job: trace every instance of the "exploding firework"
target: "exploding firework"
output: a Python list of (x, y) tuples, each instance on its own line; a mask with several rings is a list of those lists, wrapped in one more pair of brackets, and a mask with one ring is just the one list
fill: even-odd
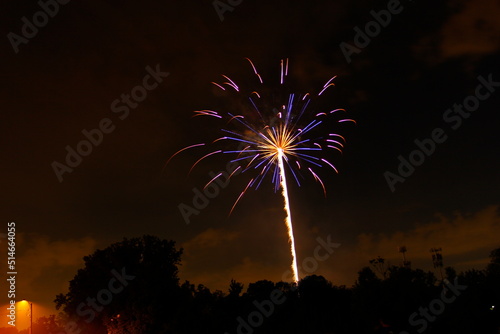
[[(246, 95), (247, 105), (236, 112), (220, 112), (212, 110), (196, 110), (194, 116), (204, 116), (220, 119), (224, 124), (221, 131), (225, 134), (210, 143), (202, 143), (191, 145), (175, 153), (172, 158), (179, 153), (188, 149), (227, 142), (238, 143), (237, 148), (227, 149), (227, 143), (220, 149), (212, 151), (198, 159), (191, 168), (191, 170), (204, 159), (217, 154), (232, 155), (231, 161), (239, 164), (229, 177), (236, 173), (251, 172), (252, 177), (231, 208), (231, 213), (249, 188), (258, 189), (265, 177), (270, 176), (276, 193), (281, 187), (286, 217), (285, 221), (288, 233), (292, 262), (293, 282), (298, 283), (299, 277), (286, 174), (290, 173), (298, 185), (303, 174), (310, 174), (315, 181), (319, 183), (326, 195), (325, 184), (315, 171), (319, 168), (326, 167), (338, 172), (333, 163), (325, 158), (327, 149), (342, 152), (346, 140), (342, 135), (319, 129), (332, 115), (346, 111), (342, 109), (329, 109), (312, 113), (308, 107), (312, 99), (321, 95), (330, 87), (335, 86), (333, 77), (325, 83), (318, 93), (312, 95), (308, 93), (302, 94), (287, 93), (284, 100), (273, 98), (267, 99), (256, 90), (245, 94), (235, 82), (227, 76), (223, 75), (224, 81), (220, 83), (212, 82), (219, 90), (233, 92), (240, 95)], [(282, 87), (288, 74), (288, 59), (281, 61), (280, 84)], [(264, 82), (251, 60), (246, 58), (258, 80), (258, 85), (262, 86)], [(206, 184), (205, 188), (222, 176), (221, 172)], [(356, 122), (352, 119), (341, 118), (337, 122)]]

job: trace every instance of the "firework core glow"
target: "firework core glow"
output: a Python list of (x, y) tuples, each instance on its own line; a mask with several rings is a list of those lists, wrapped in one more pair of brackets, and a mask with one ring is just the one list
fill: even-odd
[[(246, 89), (239, 86), (226, 75), (222, 75), (224, 82), (220, 83), (212, 82), (214, 86), (228, 94), (233, 93), (245, 98), (242, 106), (231, 112), (219, 112), (207, 109), (196, 111), (194, 116), (204, 116), (222, 120), (224, 124), (221, 131), (225, 134), (211, 142), (191, 145), (175, 153), (171, 158), (184, 151), (209, 145), (222, 145), (222, 147), (204, 155), (195, 162), (190, 171), (205, 158), (219, 154), (232, 155), (231, 162), (240, 164), (228, 178), (232, 177), (236, 171), (241, 173), (257, 171), (236, 200), (230, 212), (232, 212), (237, 204), (250, 187), (258, 189), (265, 178), (270, 175), (276, 193), (280, 188), (284, 201), (285, 219), (292, 258), (293, 282), (298, 283), (299, 279), (286, 172), (289, 171), (296, 183), (300, 186), (299, 176), (303, 178), (302, 172), (310, 174), (315, 181), (319, 183), (326, 195), (324, 183), (315, 170), (322, 167), (330, 168), (337, 173), (337, 167), (325, 157), (325, 152), (330, 150), (342, 153), (346, 139), (339, 134), (331, 132), (332, 124), (326, 120), (346, 111), (342, 109), (324, 109), (309, 113), (309, 104), (313, 99), (323, 94), (329, 87), (333, 87), (335, 76), (328, 80), (319, 90), (319, 94), (286, 94), (284, 98), (274, 91), (269, 98), (260, 91)], [(280, 86), (284, 86), (288, 72), (288, 59), (281, 61)], [(264, 80), (250, 59), (246, 58), (258, 80), (257, 84), (263, 89)], [(237, 143), (238, 147), (234, 149), (227, 149), (227, 142)], [(351, 122), (356, 123), (353, 119), (336, 119), (337, 123)], [(209, 181), (205, 187), (224, 174), (220, 173)]]

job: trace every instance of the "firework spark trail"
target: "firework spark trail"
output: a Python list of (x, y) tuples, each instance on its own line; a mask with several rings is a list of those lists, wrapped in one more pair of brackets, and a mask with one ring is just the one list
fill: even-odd
[(297, 261), (295, 246), (291, 213), (289, 202), (287, 185), (285, 172), (283, 160), (284, 158), (284, 154), (282, 149), (278, 147), (278, 163), (280, 175), (280, 181), (282, 190), (282, 194), (284, 201), (284, 207), (286, 214), (285, 222), (287, 227), (288, 234), (291, 251), (292, 257), (292, 262), (291, 267), (293, 272), (293, 276), (294, 282), (298, 284), (299, 278), (298, 274)]
[[(300, 187), (299, 176), (301, 171), (310, 173), (315, 181), (319, 183), (326, 195), (325, 185), (313, 168), (327, 166), (338, 172), (334, 164), (323, 157), (323, 152), (330, 149), (342, 152), (346, 139), (341, 135), (320, 130), (320, 127), (328, 126), (324, 119), (346, 110), (342, 109), (324, 110), (310, 114), (308, 107), (313, 98), (311, 94), (289, 94), (283, 103), (265, 100), (257, 91), (251, 91), (246, 98), (250, 101), (250, 109), (244, 108), (240, 110), (222, 113), (207, 109), (196, 111), (194, 116), (204, 116), (224, 120), (226, 128), (221, 129), (226, 135), (213, 140), (211, 144), (221, 143), (229, 141), (245, 147), (231, 150), (225, 149), (215, 150), (203, 156), (195, 162), (190, 171), (204, 159), (217, 154), (236, 154), (237, 158), (232, 158), (231, 163), (237, 162), (241, 164), (227, 179), (231, 178), (237, 169), (242, 173), (252, 170), (259, 170), (256, 176), (252, 177), (231, 208), (230, 214), (249, 188), (258, 189), (265, 177), (271, 174), (275, 192), (280, 189), (284, 200), (285, 219), (292, 258), (293, 281), (297, 284), (299, 279), (293, 229), (286, 174), (286, 168)], [(247, 94), (245, 89), (241, 89), (229, 76), (223, 75), (225, 82), (221, 83), (212, 82), (213, 85), (226, 92), (233, 91), (237, 94)], [(282, 86), (288, 74), (288, 59), (282, 61), (279, 81)], [(316, 96), (320, 96), (330, 87), (334, 87), (335, 76), (328, 80)], [(204, 142), (181, 149), (170, 158), (188, 149), (206, 146)], [(263, 84), (263, 80), (251, 60), (247, 58), (260, 83)], [(219, 173), (208, 182), (204, 189), (223, 174)], [(337, 123), (350, 122), (357, 123), (352, 119), (339, 119)]]

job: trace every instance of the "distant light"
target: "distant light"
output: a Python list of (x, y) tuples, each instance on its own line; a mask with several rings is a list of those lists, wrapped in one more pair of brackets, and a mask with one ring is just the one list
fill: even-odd
[(495, 305), (492, 305), (490, 308), (491, 312), (492, 311), (495, 309)]

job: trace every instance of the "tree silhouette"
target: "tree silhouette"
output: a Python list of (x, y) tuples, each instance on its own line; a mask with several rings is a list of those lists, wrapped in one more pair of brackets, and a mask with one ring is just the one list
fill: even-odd
[(168, 333), (170, 321), (175, 318), (181, 294), (179, 283), (177, 266), (180, 262), (181, 251), (176, 251), (174, 241), (161, 240), (153, 236), (146, 235), (140, 238), (125, 239), (102, 250), (97, 250), (91, 255), (84, 257), (85, 267), (79, 270), (76, 276), (70, 283), (69, 293), (65, 294), (59, 294), (55, 301), (57, 309), (62, 309), (84, 332), (101, 333)]
[(243, 290), (243, 284), (237, 282), (233, 279), (232, 278), (230, 283), (229, 290), (229, 296), (236, 297), (238, 297), (241, 293)]
[(487, 274), (490, 276), (500, 277), (500, 248), (498, 248), (490, 252), (490, 262), (487, 267), (486, 270)]
[[(75, 331), (61, 330), (60, 321), (53, 316), (35, 321), (35, 334), (82, 333), (141, 334), (145, 333), (172, 334), (194, 333), (199, 334), (231, 334), (235, 333), (256, 334), (285, 334), (416, 333), (424, 332), (428, 334), (447, 333), (465, 334), (472, 333), (497, 334), (500, 327), (499, 305), (500, 301), (500, 249), (493, 250), (490, 255), (491, 261), (484, 270), (470, 270), (458, 274), (453, 267), (446, 268), (446, 281), (438, 281), (433, 273), (406, 267), (390, 266), (380, 257), (370, 261), (371, 267), (362, 268), (353, 287), (336, 286), (322, 276), (312, 275), (303, 278), (298, 284), (261, 280), (250, 284), (244, 292), (242, 284), (231, 278), (227, 295), (218, 290), (212, 291), (203, 284), (179, 283), (177, 267), (180, 263), (181, 251), (176, 251), (174, 242), (151, 236), (123, 240), (84, 258), (85, 265), (70, 283), (69, 293), (57, 295), (56, 303), (66, 317), (65, 323), (74, 320), (77, 326)], [(17, 334), (16, 330), (0, 329), (0, 334)], [(433, 313), (423, 322), (422, 310)], [(420, 319), (417, 326), (414, 319)]]
[(387, 275), (388, 268), (388, 264), (385, 263), (385, 259), (384, 259), (379, 256), (378, 257), (369, 261), (369, 262), (382, 277), (383, 278), (385, 279)]
[[(44, 316), (40, 317), (33, 321), (33, 333), (40, 334), (53, 334), (66, 333), (64, 327), (60, 325), (59, 319), (57, 319), (55, 315), (49, 315), (48, 317)], [(8, 332), (4, 332), (0, 330), (0, 334), (16, 333), (23, 334), (30, 334), (30, 329), (28, 328), (18, 332), (17, 331)]]

